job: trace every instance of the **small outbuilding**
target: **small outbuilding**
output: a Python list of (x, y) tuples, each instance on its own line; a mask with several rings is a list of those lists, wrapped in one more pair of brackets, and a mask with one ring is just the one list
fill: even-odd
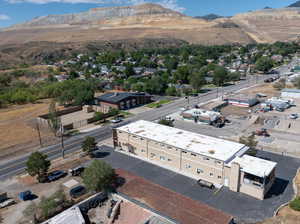
[(235, 106), (244, 107), (251, 107), (259, 103), (259, 100), (254, 96), (250, 96), (242, 94), (238, 94), (240, 95), (232, 95), (225, 98), (224, 101), (229, 102), (227, 103)]

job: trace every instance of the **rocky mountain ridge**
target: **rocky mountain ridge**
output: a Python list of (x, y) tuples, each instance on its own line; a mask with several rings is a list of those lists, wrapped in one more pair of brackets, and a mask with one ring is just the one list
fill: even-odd
[(214, 45), (238, 43), (243, 44), (258, 42), (259, 43), (269, 43), (277, 41), (292, 41), (297, 39), (300, 32), (300, 8), (293, 7), (278, 9), (270, 9), (268, 8), (251, 12), (238, 14), (232, 17), (217, 18), (210, 20), (190, 17), (155, 4), (148, 4), (120, 7), (97, 8), (84, 12), (61, 15), (52, 15), (39, 17), (27, 22), (9, 27), (0, 31), (0, 45), (19, 44), (42, 41), (60, 43), (72, 42), (76, 43), (94, 41), (109, 41), (129, 39), (167, 39), (169, 38), (181, 40), (196, 44)]

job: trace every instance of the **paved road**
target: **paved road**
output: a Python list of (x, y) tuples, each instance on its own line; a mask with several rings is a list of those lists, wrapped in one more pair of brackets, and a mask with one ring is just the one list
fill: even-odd
[[(65, 154), (71, 153), (80, 149), (81, 143), (86, 136), (91, 136), (95, 137), (97, 141), (105, 140), (111, 137), (112, 133), (112, 128), (124, 125), (131, 122), (143, 119), (146, 120), (153, 121), (165, 116), (176, 111), (180, 108), (188, 105), (193, 105), (206, 102), (215, 99), (219, 97), (223, 94), (234, 92), (242, 89), (250, 87), (263, 82), (266, 77), (270, 77), (270, 75), (254, 75), (256, 76), (251, 76), (247, 79), (241, 81), (235, 85), (233, 85), (213, 90), (205, 94), (201, 94), (197, 97), (190, 97), (189, 100), (181, 98), (169, 104), (165, 105), (160, 108), (138, 114), (135, 116), (127, 119), (121, 123), (114, 125), (107, 126), (82, 134), (70, 138), (65, 141)], [(29, 153), (18, 158), (8, 161), (0, 161), (0, 180), (3, 180), (23, 172), (26, 166), (26, 162), (28, 158)], [(61, 156), (61, 148), (60, 144), (47, 147), (38, 150), (47, 155), (52, 160)], [(287, 67), (279, 70), (282, 74), (287, 71)]]

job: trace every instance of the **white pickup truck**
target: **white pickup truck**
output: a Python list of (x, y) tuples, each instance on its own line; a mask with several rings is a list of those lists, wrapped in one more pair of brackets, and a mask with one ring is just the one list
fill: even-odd
[(11, 199), (7, 197), (7, 192), (4, 192), (0, 193), (0, 208), (4, 208), (11, 205), (15, 204), (15, 200)]

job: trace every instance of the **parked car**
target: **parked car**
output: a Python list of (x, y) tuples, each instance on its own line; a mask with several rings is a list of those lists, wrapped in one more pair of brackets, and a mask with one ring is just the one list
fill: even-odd
[(118, 118), (111, 120), (111, 123), (119, 123), (123, 121), (123, 119), (119, 117), (120, 118)]
[(296, 119), (300, 116), (297, 114), (290, 114), (289, 117), (291, 119)]
[(19, 194), (19, 199), (23, 201), (30, 200), (33, 196), (32, 192), (29, 190), (21, 192)]
[(213, 184), (207, 181), (201, 179), (200, 178), (197, 182), (199, 186), (204, 187), (211, 189), (214, 189), (215, 187)]
[(83, 166), (79, 166), (74, 168), (73, 168), (69, 170), (69, 173), (73, 176), (77, 176), (81, 175), (85, 168)]
[(267, 130), (268, 129), (262, 128), (258, 130), (257, 129), (254, 133), (253, 131), (253, 134), (259, 136), (270, 137), (270, 135)]
[(275, 80), (271, 77), (272, 78), (265, 79), (264, 82), (266, 83), (270, 83), (274, 81)]
[(284, 112), (285, 109), (281, 107), (276, 107), (275, 110), (279, 112)]
[(51, 181), (49, 182), (54, 181), (63, 177), (66, 175), (66, 172), (62, 170), (56, 170), (58, 171), (54, 171), (48, 175), (48, 180)]
[(0, 208), (4, 208), (9, 206), (15, 204), (15, 200), (14, 199), (8, 198), (7, 193), (8, 192), (1, 192), (0, 195)]
[(77, 198), (85, 194), (86, 192), (86, 188), (84, 186), (80, 185), (78, 186), (77, 186), (71, 189), (70, 192), (69, 191), (71, 197), (73, 198)]

